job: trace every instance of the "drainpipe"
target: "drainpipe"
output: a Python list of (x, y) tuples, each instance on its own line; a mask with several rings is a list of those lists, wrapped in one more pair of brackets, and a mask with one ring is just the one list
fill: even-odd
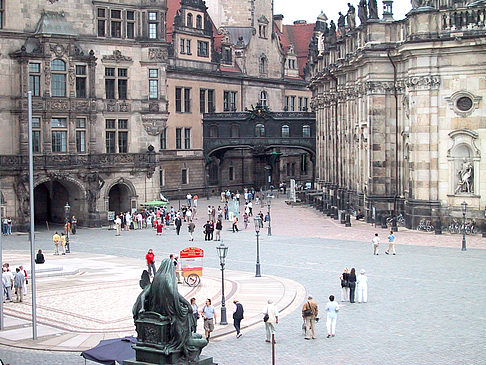
[[(396, 65), (392, 58), (390, 54), (390, 49), (388, 49), (387, 54), (388, 58), (393, 66), (394, 72), (394, 80), (393, 84), (395, 101), (395, 168), (396, 178), (395, 185), (394, 208), (394, 215), (396, 218), (398, 214), (397, 209), (397, 201), (399, 190), (399, 160), (398, 162), (399, 151), (398, 124), (398, 106), (397, 83), (397, 70)], [(397, 231), (398, 229), (396, 219), (393, 219), (392, 224), (392, 230)]]

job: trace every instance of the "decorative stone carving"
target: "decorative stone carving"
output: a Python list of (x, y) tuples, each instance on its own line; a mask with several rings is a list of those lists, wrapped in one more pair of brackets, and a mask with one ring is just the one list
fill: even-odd
[(161, 61), (167, 60), (166, 59), (166, 55), (163, 48), (150, 48), (148, 52), (148, 56), (150, 60)]
[(355, 8), (352, 4), (348, 3), (348, 9), (346, 17), (347, 17), (347, 22), (350, 29), (354, 29), (356, 25), (356, 12)]
[(391, 81), (370, 81), (366, 82), (366, 89), (369, 95), (370, 94), (384, 94), (392, 92), (394, 88), (394, 83)]
[(472, 162), (464, 157), (460, 170), (457, 172), (459, 179), (459, 181), (457, 185), (455, 190), (455, 194), (460, 192), (465, 193), (473, 193), (473, 186), (472, 181), (474, 170)]
[(105, 55), (101, 58), (103, 62), (107, 61), (111, 61), (116, 63), (125, 62), (132, 62), (132, 58), (127, 56), (122, 55), (121, 51), (117, 50), (115, 50), (112, 55)]
[(61, 57), (66, 53), (66, 49), (63, 45), (57, 44), (55, 45), (50, 45), (50, 49), (56, 56), (57, 57)]
[(106, 105), (106, 110), (109, 112), (115, 112), (116, 110), (116, 103), (113, 101), (109, 101)]
[(153, 119), (144, 118), (142, 121), (143, 126), (148, 135), (155, 136), (159, 135), (162, 131), (167, 125), (167, 120), (165, 119)]
[(52, 99), (47, 101), (47, 109), (50, 111), (69, 111), (69, 104), (68, 100), (60, 99)]
[(440, 86), (440, 76), (436, 75), (427, 75), (425, 76), (413, 76), (405, 80), (405, 84), (408, 89), (419, 89), (423, 90), (436, 89)]
[(150, 103), (149, 106), (149, 111), (152, 112), (159, 112), (159, 104), (155, 102), (154, 103)]
[(479, 102), (482, 98), (481, 96), (477, 96), (465, 90), (461, 90), (454, 93), (450, 96), (444, 99), (449, 102), (449, 107), (458, 115), (462, 117), (467, 117), (471, 115), (479, 106)]
[(358, 16), (362, 25), (366, 23), (368, 18), (368, 16), (366, 0), (360, 0), (358, 8)]
[(122, 112), (129, 112), (130, 110), (130, 104), (129, 104), (125, 101), (124, 101), (119, 104), (119, 111)]

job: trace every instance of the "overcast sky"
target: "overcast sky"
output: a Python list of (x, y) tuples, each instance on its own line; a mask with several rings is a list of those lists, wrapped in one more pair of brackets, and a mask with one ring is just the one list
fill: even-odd
[[(279, 0), (274, 0), (274, 14), (284, 14), (284, 24), (291, 24), (296, 20), (305, 20), (309, 23), (314, 23), (322, 10), (326, 14), (330, 21), (332, 18), (337, 23), (338, 13), (340, 11), (344, 14), (346, 13), (348, 8), (347, 3), (350, 2), (355, 6), (357, 15), (357, 11), (359, 0)], [(394, 19), (403, 19), (405, 15), (411, 8), (411, 4), (410, 0), (394, 0), (393, 7)], [(381, 0), (377, 0), (379, 13), (381, 19), (383, 6)], [(356, 19), (359, 25), (359, 20), (356, 14)]]

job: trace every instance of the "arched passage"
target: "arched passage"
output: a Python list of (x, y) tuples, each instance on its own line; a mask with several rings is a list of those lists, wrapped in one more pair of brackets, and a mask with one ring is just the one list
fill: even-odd
[(34, 190), (34, 200), (35, 222), (38, 224), (44, 224), (45, 222), (62, 223), (65, 221), (65, 205), (69, 202), (70, 208), (69, 216), (76, 216), (80, 223), (84, 217), (84, 199), (82, 189), (76, 184), (70, 181), (50, 180), (41, 183), (36, 186)]
[(131, 205), (131, 193), (129, 188), (127, 185), (120, 183), (114, 185), (110, 188), (108, 196), (109, 196), (109, 210), (113, 211), (117, 214), (122, 212), (126, 212), (130, 211)]

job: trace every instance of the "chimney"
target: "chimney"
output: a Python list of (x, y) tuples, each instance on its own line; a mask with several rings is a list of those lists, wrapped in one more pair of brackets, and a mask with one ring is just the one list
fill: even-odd
[(277, 14), (273, 16), (273, 18), (274, 22), (280, 31), (281, 32), (283, 33), (283, 20), (284, 16), (281, 14)]
[(294, 25), (303, 24), (307, 24), (307, 21), (305, 20), (297, 20), (293, 22)]
[(387, 20), (392, 21), (393, 19), (393, 10), (392, 8), (393, 4), (393, 0), (383, 0), (383, 20)]

